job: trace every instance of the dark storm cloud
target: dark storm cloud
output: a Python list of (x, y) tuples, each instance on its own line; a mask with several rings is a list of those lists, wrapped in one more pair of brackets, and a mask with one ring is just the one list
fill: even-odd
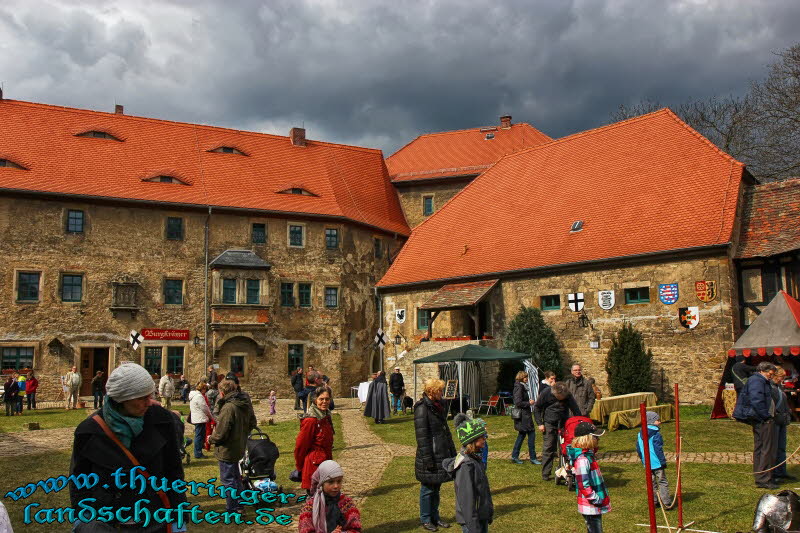
[(286, 134), (289, 127), (304, 123), (311, 138), (379, 147), (390, 153), (420, 133), (495, 124), (500, 114), (511, 113), (516, 121), (527, 121), (554, 137), (601, 125), (618, 105), (648, 98), (670, 105), (715, 94), (743, 94), (750, 80), (762, 77), (775, 52), (795, 43), (800, 4), (796, 0), (679, 2), (657, 0), (504, 2), (350, 2), (248, 1), (226, 2), (97, 2), (17, 0), (0, 5), (0, 77), (9, 98), (109, 110), (115, 101), (125, 104), (128, 113)]

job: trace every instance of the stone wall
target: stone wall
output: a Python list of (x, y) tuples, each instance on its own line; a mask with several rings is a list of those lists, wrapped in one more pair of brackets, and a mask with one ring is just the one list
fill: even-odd
[(434, 213), (468, 184), (470, 179), (466, 180), (450, 181), (441, 184), (431, 183), (414, 184), (413, 182), (399, 184), (395, 184), (402, 209), (408, 224), (412, 229), (429, 217), (423, 216), (423, 196), (433, 196)]
[[(658, 393), (663, 388), (667, 397), (674, 381), (680, 383), (682, 400), (696, 403), (712, 401), (726, 360), (726, 351), (733, 342), (736, 308), (731, 263), (726, 255), (711, 257), (673, 260), (633, 266), (624, 266), (502, 280), (489, 296), (492, 317), (489, 333), (500, 342), (505, 334), (505, 327), (522, 305), (540, 307), (542, 296), (559, 294), (561, 299), (561, 309), (543, 312), (544, 318), (555, 331), (561, 344), (566, 370), (574, 361), (583, 364), (585, 374), (595, 378), (605, 394), (609, 393), (604, 365), (613, 336), (625, 322), (631, 322), (643, 334), (646, 346), (654, 351), (653, 384)], [(438, 287), (384, 292), (382, 296), (384, 311), (384, 327), (392, 339), (399, 331), (408, 341), (408, 347), (415, 353), (423, 344), (425, 353), (447, 342), (419, 343), (426, 332), (417, 328), (416, 308), (433, 295)], [(458, 336), (471, 333), (464, 325), (463, 311), (441, 312), (434, 323), (433, 337)], [(571, 292), (584, 292), (585, 310), (592, 327), (580, 327), (577, 314), (567, 307), (567, 294)], [(679, 324), (678, 307), (699, 306), (701, 320), (695, 329), (687, 329)], [(694, 281), (713, 280), (717, 282), (717, 297), (705, 304), (695, 294)], [(673, 305), (662, 304), (658, 297), (658, 284), (679, 282), (679, 300)], [(624, 290), (636, 287), (650, 287), (650, 303), (625, 304)], [(608, 311), (599, 308), (597, 291), (614, 289), (616, 305)], [(408, 319), (400, 326), (394, 318), (396, 309), (406, 309)], [(596, 341), (598, 348), (590, 347)]]
[[(283, 398), (292, 394), (288, 376), (288, 344), (304, 345), (304, 366), (311, 364), (330, 375), (336, 394), (344, 395), (369, 373), (373, 351), (368, 347), (377, 327), (373, 286), (388, 267), (386, 248), (398, 249), (402, 242), (380, 232), (339, 220), (328, 223), (319, 220), (211, 213), (209, 229), (209, 261), (227, 249), (250, 249), (273, 266), (264, 276), (261, 305), (222, 306), (209, 270), (209, 304), (214, 317), (205, 343), (205, 212), (2, 196), (0, 200), (0, 255), (5, 259), (0, 269), (0, 347), (34, 347), (34, 369), (42, 381), (56, 385), (42, 387), (42, 400), (58, 393), (58, 377), (73, 364), (80, 364), (80, 348), (108, 348), (111, 369), (122, 361), (143, 362), (145, 347), (164, 346), (163, 369), (168, 346), (183, 346), (185, 373), (192, 382), (205, 375), (205, 363), (218, 362), (222, 373), (229, 371), (231, 351), (246, 355), (242, 385), (259, 397), (275, 388)], [(189, 341), (147, 341), (135, 353), (128, 342), (129, 332), (146, 328), (189, 330)], [(312, 282), (312, 308), (280, 307), (280, 282)], [(112, 312), (112, 281), (136, 281), (138, 313)], [(26, 303), (17, 300), (16, 286), (19, 271), (41, 272), (39, 302)], [(73, 303), (61, 301), (61, 276), (66, 273), (83, 274), (83, 300)], [(68, 234), (64, 231), (67, 208), (84, 210), (86, 222), (84, 234)], [(183, 279), (183, 304), (164, 304), (164, 279)], [(184, 240), (172, 241), (164, 239), (166, 217), (181, 217), (184, 221)], [(306, 243), (304, 248), (289, 248), (286, 229), (290, 222), (305, 225)], [(251, 244), (251, 227), (254, 222), (267, 224), (267, 244)], [(324, 307), (324, 287), (339, 287), (339, 306), (333, 310)], [(325, 245), (325, 228), (339, 228), (339, 249), (329, 251)], [(380, 258), (375, 258), (374, 238), (381, 238), (384, 250)], [(251, 274), (219, 271), (222, 277)], [(340, 349), (330, 348), (335, 339)]]

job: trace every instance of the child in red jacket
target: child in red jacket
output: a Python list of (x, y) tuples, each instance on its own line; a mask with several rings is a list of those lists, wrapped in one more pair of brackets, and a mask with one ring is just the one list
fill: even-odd
[(312, 477), (311, 496), (306, 502), (302, 509), (299, 518), (299, 533), (360, 533), (362, 529), (359, 511), (352, 500), (341, 492), (343, 472), (339, 464), (331, 460), (326, 460), (320, 464)]

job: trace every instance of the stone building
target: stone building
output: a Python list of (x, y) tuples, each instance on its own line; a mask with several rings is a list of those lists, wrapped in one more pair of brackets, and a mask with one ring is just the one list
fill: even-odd
[(552, 139), (527, 123), (511, 124), (512, 116), (501, 116), (499, 126), (494, 126), (421, 135), (386, 159), (392, 182), (396, 188), (406, 219), (413, 229), (441, 207), (470, 182), (502, 157), (508, 154), (545, 143)]
[[(108, 370), (125, 360), (140, 362), (156, 376), (170, 369), (195, 381), (205, 374), (207, 364), (220, 364), (220, 372), (235, 371), (246, 388), (259, 396), (274, 388), (283, 396), (290, 396), (289, 369), (312, 364), (329, 375), (336, 393), (342, 395), (381, 364), (371, 343), (378, 323), (373, 286), (387, 270), (389, 254), (395, 254), (409, 232), (380, 151), (305, 139), (305, 130), (294, 127), (287, 137), (129, 116), (119, 106), (114, 114), (0, 99), (0, 257), (0, 350), (3, 371), (32, 368), (40, 375), (46, 397), (57, 397), (60, 376), (74, 363), (79, 366), (87, 384), (96, 369)], [(143, 336), (142, 345), (134, 351), (128, 339), (132, 329)]]
[[(794, 185), (758, 186), (742, 164), (721, 151), (666, 109), (644, 116), (567, 137), (508, 155), (475, 179), (424, 224), (417, 227), (378, 286), (383, 304), (382, 322), (390, 337), (401, 340), (400, 350), (387, 350), (387, 366), (398, 362), (405, 373), (412, 373), (412, 360), (434, 352), (436, 342), (500, 342), (505, 327), (522, 305), (538, 307), (561, 341), (566, 363), (579, 362), (608, 395), (604, 366), (611, 339), (625, 321), (635, 324), (654, 353), (654, 387), (668, 389), (676, 381), (681, 383), (683, 400), (706, 403), (714, 396), (726, 358), (726, 352), (742, 328), (739, 275), (742, 228), (763, 226), (743, 207), (765, 191)], [(776, 260), (789, 271), (797, 272), (797, 236), (788, 248), (771, 249), (770, 254), (788, 252)], [(793, 187), (794, 223), (800, 210)]]

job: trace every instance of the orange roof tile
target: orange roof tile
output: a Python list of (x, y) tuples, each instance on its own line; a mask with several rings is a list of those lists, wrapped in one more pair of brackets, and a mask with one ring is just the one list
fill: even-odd
[[(506, 156), (467, 186), (416, 229), (378, 285), (382, 287), (492, 275), (500, 273), (588, 262), (644, 254), (726, 244), (730, 242), (744, 165), (724, 153), (667, 109), (576, 135)], [(570, 227), (577, 219), (585, 222), (582, 230), (571, 234)]]
[[(0, 151), (9, 159), (25, 166), (28, 170), (0, 168), (0, 189), (89, 196), (221, 207), (230, 207), (286, 213), (342, 217), (390, 232), (407, 235), (409, 231), (379, 150), (309, 140), (305, 147), (293, 146), (288, 137), (110, 113), (106, 113), (10, 100), (0, 100)], [(319, 196), (280, 194), (274, 192), (288, 183), (299, 183)], [(189, 185), (142, 181), (159, 174), (172, 175)], [(105, 131), (122, 140), (80, 137), (75, 134), (93, 130)], [(208, 152), (220, 146), (231, 146), (248, 155)]]
[[(421, 135), (399, 150), (386, 160), (390, 175), (394, 183), (441, 178), (462, 175), (477, 175), (484, 171), (504, 155), (552, 141), (549, 137), (526, 123), (517, 123), (508, 128), (478, 128)], [(494, 138), (486, 141), (486, 134), (493, 134)]]
[(498, 278), (493, 280), (444, 285), (420, 307), (420, 309), (437, 310), (451, 308), (469, 307), (477, 305), (491, 290), (499, 281)]
[(749, 188), (745, 195), (741, 243), (736, 253), (736, 258), (766, 257), (794, 250), (800, 249), (800, 177), (784, 181), (768, 183)]

